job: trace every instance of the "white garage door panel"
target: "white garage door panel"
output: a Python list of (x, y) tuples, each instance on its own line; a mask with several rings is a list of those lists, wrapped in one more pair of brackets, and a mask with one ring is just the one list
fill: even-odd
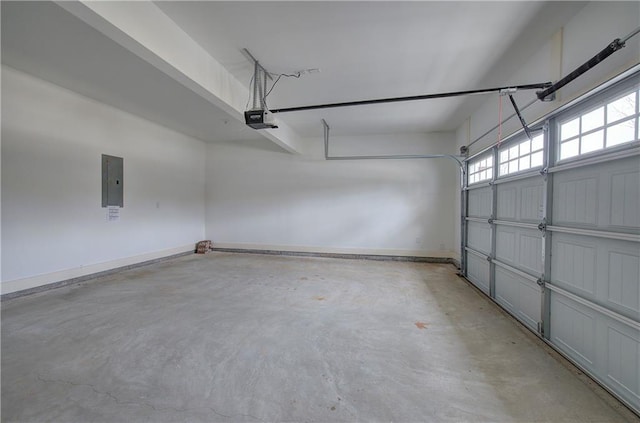
[(596, 239), (590, 239), (578, 236), (554, 233), (552, 237), (552, 272), (551, 281), (559, 286), (582, 296), (594, 296), (596, 291), (595, 287), (596, 273), (596, 250), (597, 248)]
[(522, 228), (498, 225), (496, 229), (496, 258), (500, 261), (518, 269), (526, 272), (538, 277), (542, 274), (544, 270), (542, 254), (542, 243), (543, 241), (541, 231)]
[(550, 305), (551, 310), (550, 331), (550, 338), (552, 342), (582, 365), (593, 372), (595, 369), (594, 363), (595, 359), (595, 340), (596, 330), (595, 311), (552, 291)]
[(544, 187), (542, 178), (538, 175), (530, 178), (502, 184), (499, 184), (497, 190), (497, 219), (504, 220), (518, 221), (528, 223), (539, 223), (543, 217), (544, 209)]
[(640, 250), (634, 244), (625, 249), (618, 245), (618, 248), (609, 250), (608, 263), (608, 283), (607, 290), (603, 294), (608, 302), (612, 304), (612, 308), (620, 307), (619, 311), (624, 315), (627, 311), (629, 316), (640, 322)]
[(610, 229), (618, 228), (622, 229), (631, 228), (638, 228), (640, 225), (640, 172), (637, 167), (633, 170), (615, 173), (610, 176), (611, 186), (610, 197), (611, 211), (609, 215), (609, 222)]
[(525, 324), (535, 331), (537, 331), (538, 322), (541, 321), (541, 290), (537, 283), (526, 279), (514, 273), (500, 267), (495, 267), (495, 298), (499, 303)]
[(554, 233), (552, 237), (551, 278), (552, 283), (566, 290), (632, 319), (640, 322), (640, 247), (638, 243), (583, 236), (558, 233)]
[(607, 331), (606, 348), (607, 346), (606, 376), (612, 386), (617, 387), (617, 390), (631, 402), (640, 403), (640, 337), (637, 331), (631, 328), (626, 327), (614, 321), (605, 321)]
[(553, 200), (553, 224), (561, 226), (582, 227), (612, 231), (618, 231), (638, 233), (640, 225), (640, 157), (631, 157), (611, 162), (579, 168), (557, 173), (554, 177)]
[(488, 255), (491, 253), (491, 225), (477, 222), (469, 221), (468, 223), (467, 242), (468, 246), (476, 250), (484, 253)]
[(490, 218), (492, 211), (492, 187), (485, 187), (483, 188), (473, 189), (468, 192), (468, 215), (471, 217), (483, 217)]
[(516, 220), (518, 215), (516, 208), (518, 201), (518, 189), (512, 185), (509, 184), (509, 186), (499, 185), (497, 195), (497, 212), (496, 214), (498, 219), (507, 220)]
[(632, 404), (640, 404), (640, 334), (638, 330), (570, 299), (557, 292), (551, 292), (551, 341), (618, 394)]
[(487, 294), (489, 294), (490, 266), (490, 264), (487, 260), (469, 253), (467, 255), (467, 275), (469, 280), (480, 289)]
[(597, 209), (598, 191), (597, 174), (592, 173), (584, 175), (558, 175), (554, 180), (554, 198), (553, 202), (554, 206), (553, 214), (554, 220), (554, 225), (585, 226), (597, 227)]

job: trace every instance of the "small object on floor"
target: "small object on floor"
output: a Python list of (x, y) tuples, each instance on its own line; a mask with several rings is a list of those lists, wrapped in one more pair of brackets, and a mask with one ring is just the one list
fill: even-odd
[(209, 240), (205, 240), (197, 243), (196, 249), (196, 253), (199, 254), (205, 254), (211, 250), (212, 248), (212, 242)]

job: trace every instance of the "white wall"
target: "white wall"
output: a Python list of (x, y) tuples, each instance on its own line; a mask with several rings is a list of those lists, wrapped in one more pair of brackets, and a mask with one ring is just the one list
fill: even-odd
[[(190, 250), (204, 237), (204, 174), (206, 149), (204, 143), (7, 67), (2, 67), (2, 294)], [(105, 210), (101, 206), (101, 153), (124, 157), (124, 206), (119, 222), (107, 222)]]
[[(591, 58), (613, 40), (626, 35), (640, 25), (640, 2), (590, 2), (568, 21), (561, 30), (554, 34), (549, 34), (547, 41), (535, 48), (529, 50), (528, 60), (522, 62), (519, 70), (506, 77), (501, 85), (549, 81), (557, 81)], [(530, 123), (547, 115), (556, 109), (630, 68), (640, 62), (640, 36), (636, 36), (627, 42), (626, 47), (614, 53), (605, 60), (560, 90), (555, 101), (543, 103), (539, 101), (523, 111), (526, 122)], [(456, 130), (456, 146), (467, 145), (477, 140), (470, 148), (471, 155), (497, 142), (498, 131), (494, 130), (479, 140), (480, 136), (498, 124), (498, 100), (492, 96)], [(514, 117), (503, 124), (502, 130), (503, 138), (521, 129), (520, 122)], [(522, 107), (535, 98), (535, 90), (515, 94), (518, 105)], [(513, 113), (513, 109), (507, 97), (503, 101), (503, 118)], [(456, 221), (456, 238), (460, 237), (460, 223)]]
[[(452, 257), (454, 248), (456, 164), (446, 159), (418, 160), (324, 161), (321, 139), (308, 140), (312, 154), (304, 157), (271, 148), (234, 144), (209, 145), (3, 65), (2, 70), (2, 256), (2, 293), (8, 293), (190, 250), (199, 239), (210, 238), (219, 246), (307, 251)], [(331, 155), (455, 153), (453, 134), (399, 134), (358, 137), (332, 137)], [(119, 222), (108, 222), (101, 201), (101, 153), (124, 157), (124, 208)]]
[[(236, 145), (209, 145), (207, 157), (206, 236), (221, 247), (344, 253), (405, 255), (451, 257), (454, 246), (455, 186), (457, 170), (456, 164), (446, 159), (347, 161), (325, 161), (322, 153), (323, 139), (309, 140), (313, 154), (306, 157)], [(351, 155), (455, 153), (453, 134), (434, 134), (426, 135), (397, 134), (360, 137), (332, 137), (330, 155)]]

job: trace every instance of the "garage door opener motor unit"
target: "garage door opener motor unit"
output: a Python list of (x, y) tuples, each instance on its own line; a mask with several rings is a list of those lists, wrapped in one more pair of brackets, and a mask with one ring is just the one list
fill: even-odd
[(270, 73), (264, 69), (260, 63), (255, 59), (247, 49), (244, 49), (245, 54), (254, 63), (254, 73), (250, 85), (252, 89), (252, 93), (251, 97), (253, 101), (251, 109), (244, 112), (245, 121), (246, 125), (254, 129), (273, 129), (278, 128), (273, 114), (267, 109), (266, 98), (277, 82), (276, 80), (270, 90), (268, 90), (267, 83), (267, 79), (273, 79)]
[(274, 117), (272, 113), (265, 109), (256, 109), (254, 110), (249, 110), (244, 112), (245, 120), (246, 125), (254, 129), (273, 129), (278, 128)]

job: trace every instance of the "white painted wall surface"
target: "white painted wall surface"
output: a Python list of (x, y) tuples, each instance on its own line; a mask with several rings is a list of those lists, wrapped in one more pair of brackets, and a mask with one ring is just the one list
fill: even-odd
[[(204, 176), (206, 148), (204, 143), (15, 70), (2, 66), (2, 294), (194, 249), (195, 242), (204, 238)], [(101, 207), (101, 153), (124, 157), (124, 206), (119, 222), (107, 222), (105, 209)]]
[[(206, 236), (220, 247), (344, 253), (406, 255), (452, 257), (455, 210), (454, 188), (457, 166), (448, 159), (345, 161), (325, 161), (322, 154), (323, 139), (308, 140), (313, 154), (305, 157), (236, 145), (209, 145), (207, 157)], [(453, 134), (396, 135), (331, 138), (330, 155), (339, 155), (455, 153)]]

